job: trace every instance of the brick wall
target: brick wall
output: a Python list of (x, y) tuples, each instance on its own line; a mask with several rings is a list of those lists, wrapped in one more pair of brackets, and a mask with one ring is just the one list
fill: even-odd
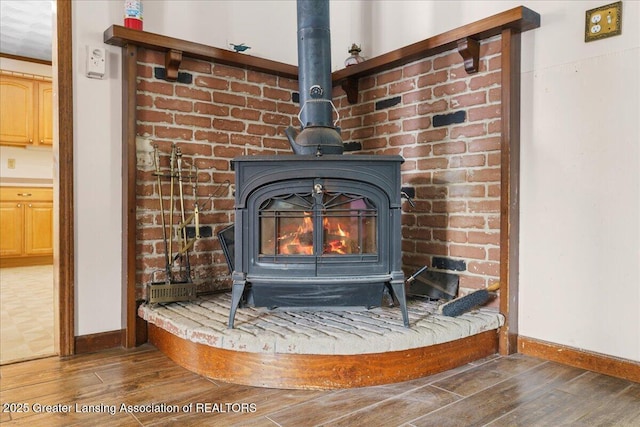
[[(340, 113), (340, 126), (349, 151), (345, 154), (398, 154), (404, 156), (403, 185), (415, 190), (415, 208), (405, 203), (403, 209), (403, 260), (407, 274), (425, 264), (441, 271), (459, 275), (461, 288), (479, 288), (497, 280), (499, 275), (500, 165), (500, 41), (498, 37), (482, 42), (480, 72), (473, 75), (466, 74), (460, 55), (455, 50), (421, 60), (360, 80), (358, 104), (349, 104), (342, 89), (334, 87), (334, 102)], [(230, 287), (228, 268), (215, 233), (233, 222), (233, 192), (222, 184), (235, 180), (229, 161), (240, 154), (292, 154), (283, 132), (288, 125), (298, 126), (297, 81), (208, 62), (185, 59), (181, 65), (179, 82), (172, 83), (162, 80), (164, 55), (156, 51), (141, 50), (138, 63), (138, 134), (157, 144), (163, 155), (161, 165), (166, 169), (172, 142), (181, 148), (185, 162), (198, 166), (197, 199), (200, 205), (204, 237), (196, 242), (191, 260), (193, 277), (201, 291)], [(143, 296), (143, 285), (154, 279), (154, 271), (163, 270), (165, 263), (157, 183), (152, 167), (139, 162), (137, 181), (137, 260), (139, 297)], [(193, 188), (185, 187), (186, 211), (191, 212), (195, 200)], [(168, 212), (169, 181), (163, 180), (163, 194)]]

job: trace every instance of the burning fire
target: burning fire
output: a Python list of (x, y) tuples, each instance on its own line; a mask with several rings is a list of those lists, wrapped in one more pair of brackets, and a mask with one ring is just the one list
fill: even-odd
[[(305, 212), (302, 222), (294, 232), (286, 233), (281, 234), (278, 238), (279, 253), (286, 255), (314, 255), (313, 238), (313, 222), (311, 214)], [(330, 219), (326, 217), (323, 220), (324, 242), (323, 254), (347, 254), (352, 253), (352, 241), (350, 237), (350, 233), (343, 228), (343, 224), (336, 218)]]

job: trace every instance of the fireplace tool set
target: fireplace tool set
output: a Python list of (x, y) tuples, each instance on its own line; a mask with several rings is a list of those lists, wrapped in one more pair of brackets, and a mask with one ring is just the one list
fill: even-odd
[[(197, 193), (197, 167), (186, 163), (183, 159), (181, 149), (173, 143), (169, 159), (169, 169), (162, 170), (160, 164), (160, 157), (158, 146), (154, 145), (155, 174), (157, 181), (165, 259), (164, 281), (153, 281), (148, 285), (147, 294), (147, 302), (152, 303), (187, 301), (194, 299), (196, 295), (196, 286), (191, 279), (191, 268), (189, 256), (189, 252), (193, 247), (196, 240), (200, 238), (199, 209), (197, 201), (194, 202), (193, 212), (187, 214), (185, 207), (185, 198), (184, 185), (190, 186), (195, 197)], [(163, 194), (163, 183), (169, 180), (169, 220), (167, 225), (165, 206)], [(188, 229), (192, 225), (196, 232), (191, 237)], [(178, 188), (176, 193), (176, 183)], [(174, 236), (176, 241), (174, 246)]]

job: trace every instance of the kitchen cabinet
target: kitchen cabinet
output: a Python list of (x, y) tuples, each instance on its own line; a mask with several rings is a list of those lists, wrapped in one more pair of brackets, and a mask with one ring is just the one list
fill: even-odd
[(26, 146), (30, 145), (43, 146), (51, 146), (53, 142), (53, 87), (51, 81), (26, 78), (10, 75), (0, 74), (0, 145)]
[(0, 233), (2, 237), (0, 241), (0, 265), (4, 267), (12, 266), (46, 264), (51, 263), (53, 254), (53, 201), (52, 188), (6, 187), (0, 187)]

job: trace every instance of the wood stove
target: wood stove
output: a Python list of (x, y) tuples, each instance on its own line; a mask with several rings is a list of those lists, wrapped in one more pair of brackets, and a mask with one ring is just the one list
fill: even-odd
[(241, 303), (274, 308), (380, 306), (385, 290), (400, 304), (404, 325), (408, 325), (403, 273), (401, 269), (401, 186), (400, 166), (403, 161), (401, 156), (377, 156), (341, 155), (344, 148), (339, 130), (333, 122), (334, 106), (332, 102), (329, 17), (329, 0), (297, 0), (299, 81), (301, 110), (298, 117), (303, 129), (299, 131), (289, 126), (285, 132), (296, 156), (246, 156), (234, 159), (236, 191), (235, 196), (234, 270), (229, 327), (233, 327), (236, 310)]
[(234, 159), (236, 178), (235, 245), (232, 298), (229, 327), (233, 327), (236, 309), (242, 304), (273, 308), (314, 307), (374, 307), (380, 305), (385, 292), (389, 292), (400, 305), (404, 324), (408, 327), (403, 274), (401, 267), (401, 217), (400, 166), (403, 160), (400, 156), (329, 155), (319, 157), (302, 155), (298, 156), (247, 156)]

